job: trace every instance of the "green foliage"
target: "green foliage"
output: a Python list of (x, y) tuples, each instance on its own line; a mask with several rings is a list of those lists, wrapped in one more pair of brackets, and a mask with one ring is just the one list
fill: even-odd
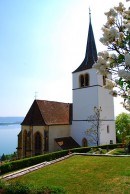
[(99, 147), (100, 148), (91, 148), (91, 150), (87, 153), (96, 154), (106, 154), (107, 153), (107, 149), (103, 149)]
[(1, 161), (5, 161), (6, 160), (6, 156), (3, 154), (1, 157)]
[[(8, 162), (0, 166), (1, 175), (2, 174), (3, 174), (14, 171), (25, 168), (30, 166), (35, 165), (39, 163), (46, 162), (44, 161), (49, 161), (60, 158), (61, 157), (68, 155), (69, 152), (74, 153), (85, 153), (89, 152), (91, 148), (97, 148), (97, 146), (93, 147), (84, 147), (76, 148), (68, 150), (64, 150), (56, 152), (54, 152), (46, 154), (33, 157), (23, 159), (14, 161)], [(113, 149), (117, 147), (119, 147), (123, 144), (109, 144), (111, 145), (106, 145), (98, 146), (102, 149)]]
[(13, 160), (17, 158), (17, 153), (15, 152), (12, 154), (5, 155), (3, 152), (3, 155), (2, 155), (0, 160), (2, 161), (6, 161)]
[(50, 186), (52, 187), (48, 186), (50, 187), (45, 187), (37, 188), (36, 190), (32, 190), (31, 194), (65, 194), (66, 192), (62, 187)]
[(3, 189), (5, 189), (5, 193), (8, 194), (29, 194), (30, 190), (28, 186), (27, 185), (20, 182), (16, 182), (14, 183), (9, 184)]
[(47, 154), (37, 156), (23, 159), (14, 161), (8, 162), (0, 166), (0, 168), (1, 174), (2, 174), (13, 171), (25, 168), (30, 166), (35, 165), (42, 162), (49, 161), (62, 157), (68, 154), (68, 150), (64, 150), (62, 151), (49, 153)]
[(81, 148), (76, 148), (70, 149), (70, 152), (75, 153), (85, 153), (89, 151), (90, 151), (91, 147), (79, 147)]
[(105, 149), (113, 149), (125, 146), (121, 143), (118, 143), (116, 144), (103, 145), (99, 146), (100, 148)]
[(119, 84), (121, 88), (123, 88), (124, 82), (122, 78), (121, 77), (118, 81), (118, 85)]
[(37, 188), (36, 189), (34, 185), (32, 186), (28, 184), (18, 181), (9, 183), (7, 183), (0, 181), (0, 189), (3, 189), (4, 190), (4, 194), (64, 194), (66, 193), (64, 189), (61, 187), (57, 187), (59, 186), (55, 187), (54, 186), (48, 187), (40, 186)]
[(5, 182), (4, 181), (0, 179), (0, 189), (4, 188), (5, 184)]
[(117, 140), (120, 142), (122, 142), (128, 134), (129, 136), (130, 134), (130, 114), (124, 113), (119, 114), (116, 118), (116, 130)]

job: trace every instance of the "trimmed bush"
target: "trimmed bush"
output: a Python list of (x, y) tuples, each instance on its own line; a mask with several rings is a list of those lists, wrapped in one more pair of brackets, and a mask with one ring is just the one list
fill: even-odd
[(22, 183), (18, 182), (14, 183), (13, 183), (6, 186), (5, 186), (4, 190), (5, 188), (5, 193), (8, 194), (29, 194), (30, 192), (30, 190), (28, 186)]
[(99, 146), (100, 148), (105, 149), (113, 149), (123, 147), (123, 144), (122, 143), (119, 143), (115, 144), (103, 145)]
[(85, 153), (90, 151), (91, 149), (91, 147), (82, 147), (78, 148), (70, 149), (70, 152), (75, 153)]
[(29, 194), (66, 194), (66, 191), (61, 187), (54, 187), (50, 186), (52, 187), (43, 187), (36, 189), (31, 189), (31, 193)]
[(68, 150), (61, 150), (63, 151), (49, 153), (47, 154), (37, 156), (23, 159), (10, 162), (8, 162), (0, 166), (1, 175), (2, 174), (4, 174), (9, 172), (14, 171), (25, 168), (30, 166), (35, 165), (42, 162), (49, 161), (56, 159), (57, 159), (64, 156), (68, 154)]
[[(68, 150), (64, 150), (56, 152), (54, 152), (42, 155), (32, 157), (18, 160), (10, 162), (4, 163), (4, 164), (0, 166), (0, 170), (1, 174), (3, 174), (14, 171), (28, 167), (47, 161), (49, 161), (60, 158), (61, 157), (68, 155), (69, 152), (74, 153), (86, 153), (90, 151), (91, 149), (92, 148), (97, 148), (97, 146), (93, 146), (93, 147), (84, 147), (76, 148)], [(124, 146), (122, 145), (124, 144), (111, 144), (107, 145), (103, 145), (99, 146), (99, 148), (104, 149), (114, 149), (120, 147)]]
[(2, 193), (5, 194), (64, 194), (66, 193), (64, 189), (61, 187), (45, 187), (35, 188), (35, 186), (28, 185), (24, 183), (20, 182), (16, 181), (18, 182), (10, 183), (6, 183), (2, 182), (4, 183), (2, 184), (0, 189), (2, 189)]
[(4, 187), (5, 183), (4, 181), (0, 179), (0, 189), (2, 189)]

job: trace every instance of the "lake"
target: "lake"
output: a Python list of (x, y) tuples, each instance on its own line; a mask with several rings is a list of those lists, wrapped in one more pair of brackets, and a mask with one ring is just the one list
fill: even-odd
[(7, 154), (11, 154), (17, 151), (17, 149), (16, 151), (18, 141), (17, 136), (19, 133), (21, 129), (21, 125), (20, 125), (24, 118), (22, 117), (0, 117), (0, 157), (4, 152), (5, 156)]

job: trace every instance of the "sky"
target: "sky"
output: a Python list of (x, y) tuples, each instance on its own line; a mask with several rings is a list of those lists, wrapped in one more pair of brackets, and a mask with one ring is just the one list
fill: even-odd
[[(104, 12), (109, 11), (110, 8), (119, 4), (120, 1), (128, 7), (129, 2), (125, 0), (52, 0), (0, 0), (0, 81), (1, 79), (0, 88), (0, 116), (25, 116), (35, 98), (39, 99), (66, 102), (72, 102), (72, 72), (80, 65), (84, 58), (87, 40), (89, 21), (89, 6), (91, 10), (91, 19), (98, 53), (99, 52), (107, 49), (98, 41), (102, 35), (101, 29), (106, 20)], [(119, 99), (116, 99), (115, 112), (116, 115), (124, 111), (123, 106), (118, 103)]]

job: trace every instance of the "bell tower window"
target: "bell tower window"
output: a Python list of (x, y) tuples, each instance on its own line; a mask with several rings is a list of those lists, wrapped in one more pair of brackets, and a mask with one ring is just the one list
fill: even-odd
[(85, 87), (89, 86), (89, 74), (87, 72), (86, 74), (80, 75), (79, 79), (79, 83), (80, 87)]
[(80, 75), (80, 87), (84, 87), (84, 75)]
[(85, 76), (85, 86), (89, 86), (89, 74), (85, 74), (84, 78)]

